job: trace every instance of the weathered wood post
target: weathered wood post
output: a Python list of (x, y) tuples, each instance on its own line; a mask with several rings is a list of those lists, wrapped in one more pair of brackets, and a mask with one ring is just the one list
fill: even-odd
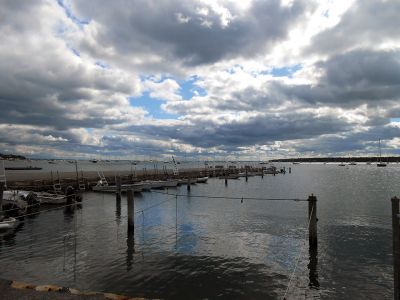
[(291, 167), (289, 167), (289, 174), (291, 174)]
[(224, 175), (225, 175), (225, 180), (224, 178), (225, 184), (226, 187), (228, 184), (228, 180), (226, 172)]
[(247, 183), (248, 180), (248, 169), (246, 166), (245, 171), (245, 177)]
[(191, 187), (191, 178), (189, 175), (187, 186), (187, 191), (190, 191)]
[(317, 242), (317, 197), (312, 194), (308, 199), (308, 207), (309, 233), (309, 244), (310, 248), (316, 248), (318, 243)]
[(116, 178), (116, 199), (117, 201), (121, 200), (121, 177), (118, 175)]
[(0, 182), (0, 221), (2, 218), (2, 204), (3, 196), (4, 186), (4, 182)]
[(79, 188), (79, 180), (78, 165), (77, 160), (75, 160), (75, 164), (76, 178), (76, 190), (80, 189)]
[(129, 189), (127, 192), (127, 203), (128, 221), (128, 230), (133, 231), (134, 231), (134, 195), (133, 190)]
[(400, 289), (399, 279), (400, 281), (400, 251), (399, 222), (399, 198), (395, 197), (391, 198), (392, 206), (392, 224), (393, 246), (393, 258), (394, 280), (394, 299), (399, 300), (400, 292), (399, 287)]

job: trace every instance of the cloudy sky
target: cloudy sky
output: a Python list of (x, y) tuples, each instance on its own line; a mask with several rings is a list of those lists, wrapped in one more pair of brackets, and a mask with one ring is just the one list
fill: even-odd
[(180, 0), (96, 0), (0, 0), (0, 152), (20, 153), (31, 157), (106, 158), (165, 158), (173, 154), (181, 157), (206, 158), (232, 157), (238, 159), (251, 159), (293, 156), (358, 155), (377, 154), (378, 139), (382, 139), (384, 154), (400, 154), (400, 10), (400, 1), (284, 0)]

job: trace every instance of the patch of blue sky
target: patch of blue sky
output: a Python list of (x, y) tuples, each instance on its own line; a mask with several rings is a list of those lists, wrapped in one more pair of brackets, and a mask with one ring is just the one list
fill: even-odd
[(132, 107), (139, 107), (145, 109), (149, 114), (151, 116), (156, 119), (178, 119), (179, 115), (175, 114), (171, 114), (165, 111), (161, 108), (161, 105), (165, 103), (165, 101), (161, 99), (156, 99), (152, 98), (149, 96), (149, 92), (145, 92), (139, 97), (131, 97), (129, 98), (130, 104)]
[(292, 66), (279, 68), (274, 68), (270, 71), (268, 73), (275, 77), (291, 77), (294, 73), (298, 71), (302, 68), (301, 64), (297, 64)]
[(80, 19), (72, 13), (70, 2), (67, 0), (57, 0), (58, 5), (63, 8), (64, 11), (67, 17), (73, 21), (76, 24), (81, 27), (90, 23), (90, 20)]
[(197, 76), (193, 76), (188, 80), (177, 80), (177, 81), (180, 86), (179, 94), (180, 94), (183, 100), (189, 100), (195, 96), (202, 96), (202, 97), (207, 95), (207, 91), (203, 88), (195, 84), (198, 79), (198, 77)]
[(400, 123), (400, 118), (390, 118), (390, 122), (396, 123)]
[[(178, 92), (178, 93), (182, 98), (184, 100), (190, 100), (192, 97), (197, 96), (205, 96), (207, 95), (207, 91), (203, 88), (197, 85), (196, 86), (196, 81), (198, 81), (198, 76), (192, 76), (188, 79), (184, 80), (175, 78), (171, 76), (167, 76), (155, 77), (151, 75), (148, 76), (140, 75), (141, 81), (146, 81), (148, 80), (160, 83), (167, 79), (171, 79), (176, 81), (179, 84), (180, 88)], [(162, 100), (164, 99), (159, 99)]]
[(81, 56), (79, 51), (71, 47), (68, 48), (72, 51), (73, 54), (79, 57)]
[(106, 63), (102, 61), (99, 60), (95, 62), (95, 66), (96, 65), (104, 69), (109, 69), (109, 65)]

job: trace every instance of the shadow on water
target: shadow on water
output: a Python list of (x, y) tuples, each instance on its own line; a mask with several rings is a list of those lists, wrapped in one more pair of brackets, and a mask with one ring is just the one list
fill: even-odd
[(129, 271), (132, 269), (132, 265), (134, 261), (133, 258), (133, 256), (135, 252), (135, 245), (134, 234), (134, 230), (128, 228), (127, 233), (127, 238), (126, 243), (127, 241), (127, 249), (126, 254), (127, 252), (126, 261), (126, 270)]
[(308, 265), (309, 273), (309, 287), (313, 289), (319, 289), (320, 286), (318, 278), (318, 248), (317, 246), (315, 247), (309, 247), (309, 261)]
[(182, 255), (169, 253), (150, 253), (144, 257), (134, 251), (134, 242), (131, 238), (127, 243), (126, 273), (118, 275), (119, 280), (114, 280), (111, 284), (109, 279), (112, 274), (104, 274), (103, 278), (96, 278), (97, 281), (105, 290), (148, 298), (179, 299), (256, 299), (279, 299), (288, 280), (286, 276), (274, 273), (262, 264), (253, 264), (240, 257), (231, 259), (221, 257), (199, 256)]

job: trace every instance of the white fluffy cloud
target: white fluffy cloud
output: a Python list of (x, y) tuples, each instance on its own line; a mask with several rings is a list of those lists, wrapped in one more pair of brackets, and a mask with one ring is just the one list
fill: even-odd
[[(0, 105), (5, 108), (0, 111), (0, 144), (3, 149), (33, 155), (87, 156), (92, 153), (117, 156), (182, 154), (187, 152), (197, 156), (230, 155), (256, 158), (260, 155), (339, 154), (353, 151), (363, 153), (374, 151), (374, 143), (380, 137), (389, 151), (396, 154), (400, 130), (391, 120), (400, 117), (400, 47), (399, 22), (395, 14), (400, 8), (396, 1), (286, 1), (272, 0), (236, 1), (230, 0), (210, 1), (206, 0), (180, 1), (171, 0), (151, 1), (86, 1), (78, 0), (22, 2), (2, 0), (0, 14)], [(134, 105), (145, 94), (157, 103)], [(158, 106), (169, 118), (152, 113), (152, 105)]]

